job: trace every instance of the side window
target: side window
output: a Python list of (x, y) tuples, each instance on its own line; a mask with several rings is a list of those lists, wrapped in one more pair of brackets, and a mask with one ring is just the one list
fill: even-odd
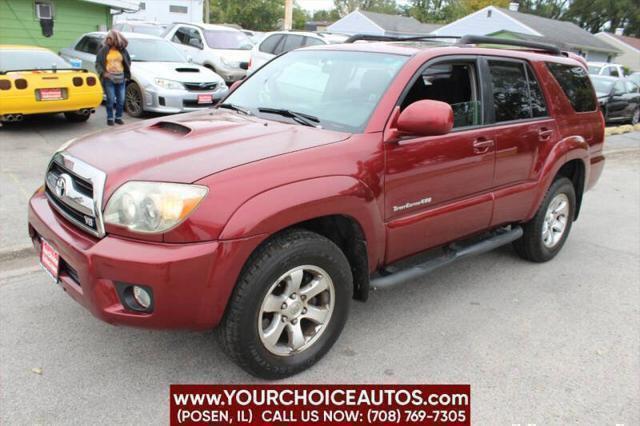
[(303, 36), (297, 35), (287, 35), (277, 48), (275, 54), (278, 54), (296, 49), (302, 46), (303, 40)]
[(202, 39), (199, 33), (196, 29), (187, 27), (181, 27), (173, 34), (172, 41), (182, 44), (191, 46), (198, 47), (202, 46)]
[(101, 39), (90, 37), (87, 42), (86, 48), (86, 52), (91, 54), (96, 55), (102, 43), (102, 39)]
[(475, 62), (454, 62), (450, 63), (441, 63), (428, 67), (412, 86), (401, 104), (401, 110), (417, 101), (427, 99), (445, 102), (452, 106), (454, 114), (454, 128), (474, 126), (482, 123), (481, 104), (478, 93), (477, 75)]
[(616, 77), (621, 77), (619, 73), (617, 68), (615, 67), (608, 67), (609, 71), (609, 75)]
[(546, 104), (544, 97), (538, 82), (534, 73), (532, 69), (529, 65), (526, 65), (527, 76), (529, 87), (532, 116), (535, 118), (538, 117), (544, 117), (548, 115)]
[(607, 76), (611, 76), (611, 68), (607, 66), (603, 67), (600, 73), (600, 75)]
[(304, 37), (304, 46), (309, 46), (322, 45), (326, 44), (323, 41), (314, 37)]
[(489, 65), (492, 84), (493, 101), (495, 113), (495, 122), (502, 122), (523, 119), (527, 119), (532, 117), (527, 78), (523, 64), (519, 62), (510, 62), (489, 60)]
[(78, 51), (85, 52), (86, 45), (89, 38), (88, 36), (85, 36), (78, 42), (74, 48), (74, 50)]
[(273, 54), (276, 47), (279, 41), (282, 39), (283, 35), (281, 34), (275, 34), (268, 37), (263, 41), (262, 42), (259, 47), (259, 51), (266, 53)]
[(588, 75), (584, 68), (580, 66), (568, 65), (556, 63), (547, 63), (547, 66), (553, 76), (562, 89), (575, 111), (578, 112), (596, 111), (596, 97), (592, 86), (589, 80)]

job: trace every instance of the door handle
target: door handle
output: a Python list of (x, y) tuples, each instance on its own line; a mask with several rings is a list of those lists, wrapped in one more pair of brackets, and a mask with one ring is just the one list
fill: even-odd
[(494, 140), (490, 139), (482, 138), (477, 138), (473, 143), (473, 150), (475, 154), (482, 154), (487, 153), (494, 144)]
[(550, 139), (553, 133), (553, 130), (551, 129), (546, 128), (542, 127), (544, 128), (539, 129), (538, 133), (539, 135), (539, 139), (542, 141), (546, 141)]

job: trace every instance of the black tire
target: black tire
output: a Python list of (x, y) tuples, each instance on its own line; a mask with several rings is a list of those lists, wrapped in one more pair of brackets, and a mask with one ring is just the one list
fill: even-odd
[[(339, 336), (346, 322), (353, 290), (351, 270), (348, 261), (338, 246), (323, 236), (304, 230), (290, 230), (275, 236), (262, 245), (248, 260), (229, 301), (226, 313), (219, 328), (218, 333), (222, 346), (229, 357), (248, 373), (263, 379), (281, 379), (295, 374), (312, 366), (330, 349)], [(332, 313), (324, 329), (315, 342), (300, 352), (284, 356), (277, 355), (269, 351), (261, 341), (258, 323), (261, 306), (273, 285), (287, 271), (302, 265), (312, 265), (322, 268), (330, 277), (333, 282), (335, 299)]]
[(133, 117), (139, 118), (144, 116), (144, 104), (142, 92), (139, 86), (134, 82), (132, 82), (127, 85), (125, 95), (125, 109), (128, 114)]
[[(542, 203), (536, 214), (532, 220), (523, 225), (524, 235), (513, 243), (514, 248), (518, 255), (527, 260), (535, 262), (545, 262), (555, 257), (562, 248), (570, 232), (575, 215), (576, 201), (575, 189), (571, 181), (565, 177), (560, 177), (555, 180), (548, 190)], [(545, 219), (547, 215), (547, 210), (552, 201), (558, 194), (564, 194), (568, 200), (569, 207), (566, 224), (563, 232), (558, 242), (550, 248), (543, 242), (543, 230)]]
[(65, 112), (64, 115), (67, 121), (72, 122), (86, 122), (89, 118), (91, 116), (91, 112), (89, 111), (84, 113), (79, 111), (77, 111), (72, 112)]

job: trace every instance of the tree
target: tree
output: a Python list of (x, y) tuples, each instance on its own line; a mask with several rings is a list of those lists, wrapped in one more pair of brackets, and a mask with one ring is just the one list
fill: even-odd
[(390, 14), (398, 14), (399, 10), (395, 0), (334, 0), (334, 4), (337, 11), (340, 16), (344, 16), (358, 9), (367, 11)]
[(599, 31), (606, 30), (613, 32), (617, 28), (625, 28), (625, 33), (629, 35), (639, 35), (640, 19), (640, 0), (574, 0), (569, 7), (563, 18), (573, 21), (583, 28), (594, 33)]
[(328, 11), (329, 10), (321, 10), (315, 11), (313, 15), (312, 20), (317, 21), (325, 21), (334, 22), (340, 19), (340, 16), (337, 9), (333, 9)]
[(308, 12), (303, 9), (296, 3), (293, 10), (293, 29), (304, 30), (306, 22), (311, 19)]
[(415, 18), (422, 22), (440, 22), (447, 23), (460, 18), (490, 5), (501, 7), (508, 7), (510, 0), (412, 0), (409, 6), (406, 10), (406, 14)]
[(240, 25), (244, 28), (261, 31), (268, 31), (278, 29), (278, 24), (281, 23), (284, 17), (284, 0), (210, 0), (210, 22), (215, 23), (231, 23)]

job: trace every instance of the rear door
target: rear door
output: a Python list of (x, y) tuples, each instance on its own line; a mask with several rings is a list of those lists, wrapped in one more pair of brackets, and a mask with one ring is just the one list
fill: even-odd
[(496, 148), (496, 158), (494, 182), (495, 207), (491, 225), (499, 225), (522, 219), (530, 207), (530, 202), (528, 197), (533, 194), (526, 191), (526, 184), (536, 180), (535, 165), (541, 150), (552, 145), (558, 136), (555, 122), (548, 113), (547, 104), (533, 69), (527, 61), (498, 57), (487, 57), (482, 61), (490, 80), (488, 96), (491, 100), (488, 112), (488, 121), (494, 124)]

